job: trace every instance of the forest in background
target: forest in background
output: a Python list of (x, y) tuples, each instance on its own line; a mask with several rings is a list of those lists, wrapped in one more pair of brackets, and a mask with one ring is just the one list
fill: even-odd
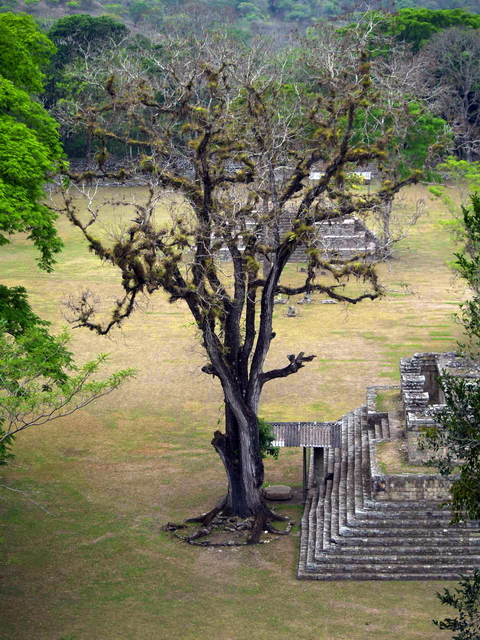
[[(425, 151), (432, 135), (440, 136), (442, 125), (449, 144), (439, 153), (434, 154), (436, 163), (450, 153), (467, 162), (478, 160), (480, 151), (480, 14), (457, 9), (449, 10), (422, 9), (403, 9), (396, 13), (372, 11), (350, 15), (349, 21), (328, 20), (339, 33), (353, 29), (362, 21), (371, 22), (373, 33), (371, 44), (387, 60), (396, 60), (396, 75), (406, 78), (403, 93), (407, 92), (413, 110), (417, 110), (416, 125), (409, 130), (415, 134), (408, 143), (407, 153), (417, 169), (428, 170), (434, 167), (433, 157), (426, 158)], [(171, 22), (168, 30), (145, 29), (144, 33), (113, 17), (105, 15), (96, 17), (88, 14), (77, 14), (61, 17), (44, 32), (57, 48), (44, 70), (46, 80), (43, 95), (37, 96), (61, 126), (62, 143), (68, 158), (85, 158), (90, 165), (95, 157), (105, 166), (107, 158), (121, 158), (133, 151), (111, 137), (108, 141), (81, 125), (78, 115), (93, 97), (88, 87), (100, 82), (105, 88), (110, 72), (106, 60), (111, 59), (114, 50), (130, 57), (140, 55), (147, 61), (152, 60), (162, 51), (162, 38), (177, 38), (178, 42), (196, 39), (200, 43), (215, 32), (227, 41), (247, 52), (251, 46), (258, 46), (258, 39), (265, 38), (265, 53), (274, 57), (276, 51), (287, 51), (288, 65), (294, 68), (300, 51), (310, 46), (316, 36), (317, 29), (312, 25), (283, 38), (244, 32), (233, 23), (221, 25), (190, 15), (188, 25)], [(92, 72), (98, 75), (92, 84)], [(140, 20), (139, 25), (145, 27), (147, 22)]]
[(282, 38), (288, 33), (294, 30), (302, 31), (319, 21), (327, 19), (340, 20), (357, 11), (364, 11), (371, 8), (394, 13), (406, 9), (425, 9), (429, 11), (460, 9), (478, 14), (480, 10), (478, 0), (380, 0), (370, 3), (353, 0), (139, 0), (19, 0), (0, 0), (0, 11), (26, 12), (32, 15), (44, 29), (50, 28), (55, 21), (64, 16), (82, 13), (94, 16), (110, 16), (141, 32), (160, 31), (175, 28), (189, 29), (198, 22), (225, 27), (244, 38), (260, 33)]

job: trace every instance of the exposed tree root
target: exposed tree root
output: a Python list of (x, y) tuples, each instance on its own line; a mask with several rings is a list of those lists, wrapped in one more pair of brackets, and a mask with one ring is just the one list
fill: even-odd
[(248, 544), (255, 544), (259, 542), (261, 535), (262, 531), (264, 530), (267, 523), (266, 515), (263, 511), (255, 516), (250, 536), (246, 539)]
[(189, 523), (196, 522), (204, 525), (203, 527), (198, 529), (188, 537), (187, 541), (191, 542), (201, 537), (207, 536), (212, 532), (212, 528), (213, 522), (216, 516), (220, 514), (224, 508), (226, 504), (226, 498), (222, 502), (207, 513), (197, 517), (187, 519), (185, 522)]
[(277, 522), (287, 522), (291, 520), (288, 516), (284, 516), (266, 507), (266, 513), (268, 520), (274, 521)]
[[(288, 517), (279, 514), (265, 506), (254, 516), (243, 518), (236, 517), (227, 507), (225, 499), (213, 509), (207, 513), (186, 519), (184, 524), (169, 523), (163, 527), (164, 530), (173, 532), (176, 537), (190, 544), (205, 547), (241, 546), (267, 543), (289, 534), (294, 523)], [(188, 524), (193, 523), (201, 525), (191, 533), (186, 535), (179, 532), (186, 529)], [(279, 530), (271, 523), (276, 522), (288, 522), (286, 530)], [(267, 533), (276, 537), (272, 538), (262, 539), (262, 535)], [(204, 539), (211, 535), (214, 539)], [(226, 540), (221, 538), (225, 538), (225, 534), (230, 538)]]
[(280, 530), (274, 527), (267, 521), (266, 526), (268, 532), (272, 534), (279, 535), (287, 535), (289, 534), (294, 523), (290, 520), (285, 530)]

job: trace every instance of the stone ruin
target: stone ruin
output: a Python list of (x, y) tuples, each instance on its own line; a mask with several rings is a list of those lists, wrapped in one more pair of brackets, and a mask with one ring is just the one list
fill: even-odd
[[(367, 258), (374, 259), (379, 256), (380, 246), (378, 238), (372, 231), (368, 229), (364, 222), (355, 216), (344, 216), (344, 217), (315, 223), (314, 237), (311, 244), (321, 251), (326, 260), (338, 258), (347, 260), (359, 254), (364, 254)], [(308, 261), (305, 245), (299, 245), (290, 258), (290, 262), (299, 263)], [(279, 227), (280, 236), (285, 235), (290, 230), (291, 214), (287, 212), (281, 219)], [(231, 257), (227, 247), (222, 247), (218, 252), (218, 256), (221, 261), (230, 261)], [(240, 241), (238, 249), (243, 250), (244, 246)]]
[(408, 461), (412, 464), (422, 463), (426, 454), (418, 448), (422, 429), (435, 425), (435, 413), (444, 407), (445, 398), (437, 379), (443, 373), (447, 373), (475, 379), (480, 379), (480, 369), (469, 361), (454, 352), (444, 353), (417, 353), (411, 358), (403, 358), (400, 362), (401, 386), (401, 397), (405, 423)]
[[(304, 470), (305, 507), (302, 519), (298, 571), (298, 578), (322, 580), (457, 580), (460, 574), (470, 576), (474, 568), (480, 566), (480, 538), (479, 523), (469, 521), (450, 526), (450, 511), (442, 505), (448, 497), (451, 480), (420, 466), (425, 455), (417, 449), (421, 427), (433, 424), (435, 409), (442, 406), (443, 396), (436, 379), (442, 371), (479, 378), (480, 372), (467, 368), (465, 360), (453, 353), (417, 353), (411, 358), (401, 359), (401, 386), (368, 387), (365, 404), (343, 416), (337, 422), (313, 423), (271, 423), (277, 446), (301, 446), (310, 463)], [(405, 455), (402, 465), (402, 473), (389, 473), (388, 466), (380, 459), (383, 446), (391, 447)], [(388, 411), (378, 410), (378, 394), (398, 391), (398, 407)]]

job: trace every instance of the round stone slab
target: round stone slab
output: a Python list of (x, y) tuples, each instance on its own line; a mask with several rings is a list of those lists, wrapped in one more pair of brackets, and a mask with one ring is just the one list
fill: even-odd
[(292, 492), (291, 487), (284, 485), (274, 485), (268, 487), (264, 489), (264, 495), (267, 500), (289, 500), (292, 496)]

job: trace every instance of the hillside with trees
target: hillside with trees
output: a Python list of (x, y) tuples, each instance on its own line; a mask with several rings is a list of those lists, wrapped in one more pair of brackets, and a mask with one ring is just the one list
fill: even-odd
[[(253, 33), (262, 33), (281, 38), (291, 31), (303, 30), (319, 21), (343, 19), (348, 14), (366, 10), (370, 5), (361, 5), (353, 0), (254, 0), (246, 2), (235, 0), (187, 0), (124, 0), (116, 2), (93, 0), (1, 0), (0, 11), (28, 12), (47, 28), (56, 20), (67, 15), (82, 13), (98, 17), (103, 15), (113, 17), (123, 22), (133, 29), (145, 32), (152, 31), (167, 31), (172, 28), (189, 29), (198, 24), (224, 26), (246, 39)], [(412, 0), (398, 0), (394, 3), (383, 0), (374, 5), (375, 9), (391, 12), (412, 11), (447, 11), (460, 9), (468, 12), (479, 13), (478, 0), (423, 0), (419, 2)]]

